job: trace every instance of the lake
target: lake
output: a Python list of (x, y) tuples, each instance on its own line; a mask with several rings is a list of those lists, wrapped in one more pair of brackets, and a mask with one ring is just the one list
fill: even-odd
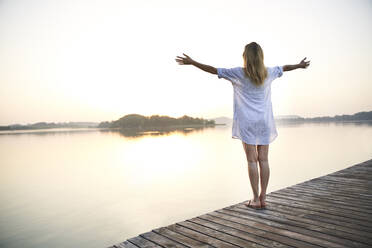
[[(149, 132), (142, 135), (127, 134), (114, 131), (102, 131), (94, 129), (78, 130), (73, 129), (57, 130), (19, 131), (15, 133), (0, 132), (0, 247), (62, 247), (95, 247), (104, 248), (158, 227), (175, 223), (252, 198), (244, 151), (240, 141), (231, 138), (231, 126), (217, 126), (213, 128), (172, 132), (163, 134)], [(271, 171), (268, 192), (276, 190), (339, 170), (372, 158), (372, 125), (360, 123), (329, 123), (313, 124), (308, 123), (292, 125), (278, 125), (279, 136), (270, 146), (269, 159)]]

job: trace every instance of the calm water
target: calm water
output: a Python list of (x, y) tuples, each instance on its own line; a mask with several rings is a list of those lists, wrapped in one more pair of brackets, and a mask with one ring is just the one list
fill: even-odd
[[(231, 127), (220, 127), (187, 132), (175, 132), (162, 135), (148, 134), (141, 136), (94, 130), (86, 131), (59, 131), (29, 132), (17, 134), (0, 134), (0, 247), (106, 247), (155, 228), (177, 222), (249, 199), (251, 195), (245, 158), (240, 140), (231, 139)], [(271, 175), (268, 191), (272, 191), (345, 168), (372, 158), (372, 125), (340, 124), (305, 124), (303, 125), (278, 125), (279, 136), (271, 145), (269, 156), (271, 171)]]

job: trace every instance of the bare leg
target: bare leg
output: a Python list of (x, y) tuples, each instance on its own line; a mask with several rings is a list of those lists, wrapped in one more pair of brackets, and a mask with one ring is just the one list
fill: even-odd
[(268, 159), (269, 145), (258, 145), (257, 148), (258, 154), (258, 158), (260, 170), (260, 174), (261, 190), (259, 198), (260, 198), (261, 202), (262, 207), (266, 206), (265, 199), (266, 201), (266, 192), (268, 184), (270, 173), (269, 164)]
[(246, 154), (247, 159), (248, 163), (248, 172), (253, 193), (254, 198), (251, 201), (250, 205), (254, 207), (261, 207), (261, 203), (258, 194), (259, 188), (258, 190), (259, 184), (259, 177), (257, 164), (257, 160), (258, 156), (257, 153), (257, 149), (255, 145), (245, 144), (243, 141), (243, 147)]

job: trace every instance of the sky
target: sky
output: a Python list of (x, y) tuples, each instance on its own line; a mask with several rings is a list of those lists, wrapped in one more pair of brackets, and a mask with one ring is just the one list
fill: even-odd
[(299, 115), (305, 117), (346, 114), (372, 110), (372, 82), (371, 78), (372, 58), (372, 1), (354, 0), (322, 0), (306, 1), (302, 0), (266, 1), (228, 0), (189, 0), (185, 1), (163, 0), (152, 1), (148, 0), (0, 0), (0, 125), (21, 124), (40, 122), (92, 121), (97, 122), (115, 120), (127, 114), (136, 113), (146, 115), (160, 114), (178, 117), (186, 114), (195, 117), (211, 118), (223, 116), (232, 117), (233, 101), (233, 90), (230, 82), (199, 70), (190, 66), (178, 65), (174, 58), (184, 52), (199, 62), (217, 67), (229, 68), (243, 65), (242, 54), (245, 44), (256, 40), (263, 48), (266, 66), (295, 64), (305, 57), (312, 61), (310, 67), (288, 72), (272, 83), (272, 98), (274, 115)]

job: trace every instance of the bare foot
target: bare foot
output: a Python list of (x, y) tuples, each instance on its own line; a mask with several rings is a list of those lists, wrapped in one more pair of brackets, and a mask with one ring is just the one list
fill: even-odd
[(249, 202), (244, 203), (244, 205), (250, 208), (259, 209), (261, 208), (261, 203), (259, 199), (255, 200), (257, 201), (251, 200), (247, 201)]
[(266, 206), (266, 201), (265, 203), (266, 197), (267, 196), (261, 196), (260, 194), (259, 198), (261, 205), (262, 208), (265, 208)]

